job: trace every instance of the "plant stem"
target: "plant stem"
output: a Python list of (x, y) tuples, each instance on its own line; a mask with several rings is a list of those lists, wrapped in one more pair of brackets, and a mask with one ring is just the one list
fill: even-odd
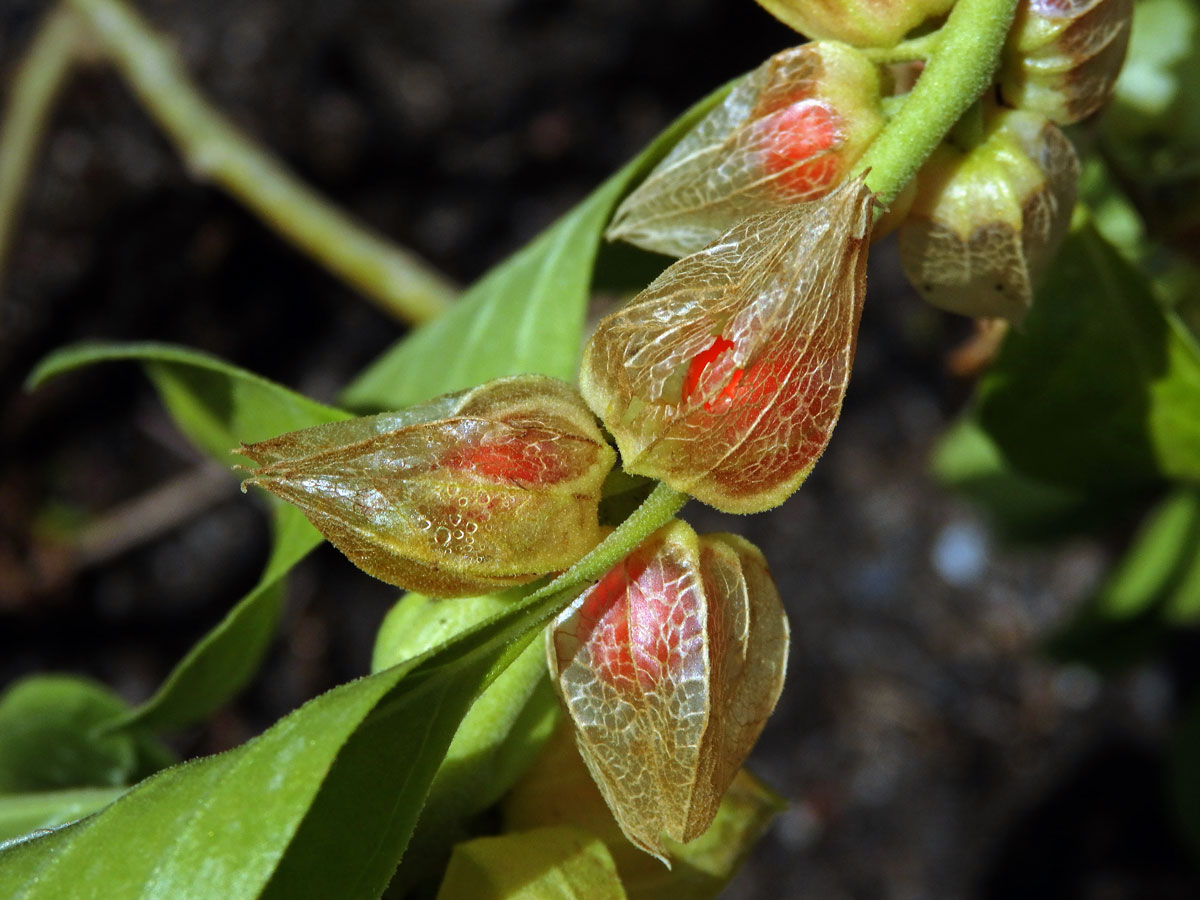
[(946, 139), (965, 154), (984, 142), (986, 131), (986, 125), (982, 101), (976, 101), (964, 113), (955, 124)]
[(597, 546), (556, 579), (536, 593), (541, 596), (548, 596), (601, 577), (626, 556), (651, 534), (669, 522), (690, 499), (689, 495), (674, 490), (660, 481), (641, 505)]
[(0, 131), (0, 273), (4, 267), (30, 176), (54, 102), (81, 50), (83, 33), (75, 16), (61, 7), (43, 21), (14, 77), (11, 99)]
[(447, 281), (414, 256), (403, 251), (354, 220), (311, 189), (210, 106), (189, 79), (166, 38), (156, 34), (144, 20), (122, 0), (66, 0), (88, 25), (102, 49), (158, 124), (165, 130), (196, 177), (212, 180), (258, 214), (272, 228), (395, 317), (412, 323), (428, 320), (446, 308), (455, 291)]
[(964, 113), (990, 86), (1016, 10), (1017, 0), (958, 0), (938, 36), (935, 49), (923, 73), (899, 110), (868, 149), (859, 163), (859, 171), (870, 169), (866, 181), (884, 206), (889, 205), (914, 176), (924, 161)]

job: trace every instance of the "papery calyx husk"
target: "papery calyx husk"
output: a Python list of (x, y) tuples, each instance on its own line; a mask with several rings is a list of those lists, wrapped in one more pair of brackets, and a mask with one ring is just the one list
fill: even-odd
[(625, 471), (659, 479), (725, 512), (752, 513), (779, 505), (798, 488), (825, 448), (838, 417), (850, 372), (865, 286), (865, 263), (874, 196), (858, 177), (821, 200), (778, 208), (745, 220), (708, 247), (673, 264), (627, 306), (601, 321), (585, 348), (580, 377), (582, 394), (617, 441)]
[(713, 821), (722, 798), (761, 731), (782, 690), (789, 637), (785, 613), (762, 554), (744, 539), (723, 533), (698, 537), (687, 524), (676, 520), (654, 534), (565, 610), (546, 633), (550, 670), (574, 725), (579, 751), (627, 838), (638, 846), (666, 861), (663, 835), (682, 843), (701, 835)]
[(1043, 116), (1021, 111), (991, 110), (982, 143), (965, 152), (944, 142), (918, 173), (918, 194), (898, 233), (901, 262), (910, 281), (928, 302), (942, 309), (971, 316), (1000, 317), (1019, 323), (1030, 307), (1037, 282), (1066, 235), (1074, 206), (1079, 169), (1072, 143)]
[(906, 34), (927, 21), (948, 13), (956, 0), (758, 0), (759, 4), (779, 20), (810, 38), (838, 40), (858, 47), (890, 47), (899, 42)]
[(525, 375), (501, 379), (401, 411), (317, 426), (246, 446), (237, 451), (260, 464), (247, 483), (256, 484), (300, 508), (324, 536), (364, 571), (391, 584), (433, 596), (468, 596), (528, 581), (570, 565), (601, 540), (598, 509), (602, 484), (616, 458), (577, 392), (563, 382), (543, 376)]
[(998, 79), (1004, 101), (1011, 106), (1041, 114), (1060, 124), (1072, 124), (1098, 111), (1108, 102), (1125, 58), (1132, 24), (1132, 0), (1022, 0), (1013, 28), (1005, 47)]
[(691, 130), (619, 207), (605, 237), (675, 257), (683, 256), (703, 248), (743, 219), (777, 205), (815, 199), (826, 195), (844, 179), (883, 126), (879, 69), (861, 53), (843, 44), (823, 41), (779, 52), (740, 81), (723, 102)]

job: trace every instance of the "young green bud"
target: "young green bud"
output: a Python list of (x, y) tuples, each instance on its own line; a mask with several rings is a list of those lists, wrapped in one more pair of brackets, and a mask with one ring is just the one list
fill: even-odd
[(781, 692), (789, 642), (786, 616), (762, 554), (742, 538), (723, 534), (700, 536), (678, 519), (656, 532), (566, 609), (546, 634), (550, 670), (575, 726), (578, 749), (625, 835), (637, 846), (665, 860), (664, 836), (685, 843), (702, 834), (713, 821), (722, 798), (762, 729)]
[(313, 427), (242, 447), (239, 452), (261, 465), (247, 483), (256, 484), (300, 508), (324, 536), (364, 571), (389, 583), (432, 596), (467, 596), (521, 583), (569, 566), (601, 539), (598, 514), (601, 486), (616, 458), (578, 394), (563, 382), (542, 376), (526, 375), (501, 379), (406, 410)]
[(907, 33), (928, 20), (947, 14), (955, 0), (758, 0), (759, 4), (779, 20), (810, 38), (836, 40), (860, 47), (890, 47), (898, 43)]
[(673, 866), (668, 872), (661, 863), (628, 841), (591, 776), (579, 752), (572, 723), (563, 720), (543, 746), (537, 758), (517, 782), (502, 803), (504, 832), (520, 832), (548, 826), (572, 825), (600, 838), (610, 850), (629, 900), (715, 900), (738, 869), (773, 818), (786, 808), (785, 802), (745, 768), (740, 769), (724, 796), (714, 822), (703, 835), (683, 845), (663, 835), (662, 840)]
[(619, 207), (605, 236), (672, 256), (684, 256), (706, 246), (748, 216), (778, 205), (814, 199), (828, 194), (844, 178), (883, 126), (879, 69), (858, 51), (838, 43), (813, 43), (776, 54), (744, 78), (721, 104), (691, 130)]
[(822, 200), (782, 207), (746, 219), (712, 245), (673, 264), (628, 305), (601, 322), (585, 348), (580, 377), (582, 394), (616, 439), (626, 471), (659, 479), (725, 512), (756, 513), (782, 503), (800, 485), (824, 449), (838, 417), (850, 371), (865, 285), (865, 263), (874, 197), (860, 179), (847, 182)]
[(1044, 117), (1023, 111), (994, 111), (990, 113), (983, 142), (966, 152), (943, 142), (918, 174), (918, 195), (898, 234), (901, 261), (909, 280), (928, 302), (942, 309), (971, 316), (1000, 317), (1019, 323), (1031, 305), (1034, 287), (1064, 237), (1072, 215), (1079, 169), (1072, 143)]
[(1132, 0), (1022, 0), (1013, 29), (1005, 48), (1003, 62), (998, 78), (1004, 100), (1009, 105), (1041, 114), (1060, 124), (1071, 124), (1091, 115), (1107, 103), (1123, 63), (1129, 39), (1132, 19)]

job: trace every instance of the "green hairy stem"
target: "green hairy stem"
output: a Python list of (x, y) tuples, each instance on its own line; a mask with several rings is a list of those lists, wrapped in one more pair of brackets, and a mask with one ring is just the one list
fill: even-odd
[(1015, 15), (1017, 0), (958, 0), (938, 36), (924, 72), (895, 115), (859, 161), (859, 171), (870, 170), (865, 182), (885, 206), (890, 205), (960, 118), (990, 86), (999, 63), (1001, 51)]

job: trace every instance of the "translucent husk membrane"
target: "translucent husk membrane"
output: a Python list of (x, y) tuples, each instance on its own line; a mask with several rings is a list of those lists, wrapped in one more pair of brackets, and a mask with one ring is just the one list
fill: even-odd
[(751, 514), (778, 505), (797, 489), (825, 448), (838, 417), (850, 372), (865, 286), (865, 263), (873, 200), (861, 178), (847, 182), (821, 200), (776, 208), (747, 218), (708, 247), (673, 264), (627, 306), (602, 321), (585, 348), (580, 378), (582, 394), (617, 441), (625, 471), (656, 478), (723, 511)]
[(723, 797), (761, 731), (782, 690), (788, 644), (788, 626), (779, 596), (761, 553), (744, 539), (723, 533), (698, 537), (688, 524), (677, 520), (659, 530), (566, 609), (546, 634), (550, 669), (574, 725), (580, 754), (629, 841), (666, 861), (663, 834), (680, 843), (695, 839), (711, 825)]
[(606, 234), (610, 240), (622, 240), (652, 251), (678, 257), (699, 251), (747, 217), (777, 206), (821, 198), (842, 182), (883, 125), (879, 69), (861, 53), (843, 44), (821, 41), (777, 53), (739, 82), (721, 104), (688, 133), (619, 207)]
[(467, 596), (525, 582), (569, 566), (601, 540), (598, 507), (603, 482), (616, 458), (578, 394), (567, 384), (542, 376), (527, 375), (501, 379), (402, 411), (321, 425), (243, 447), (239, 452), (260, 464), (247, 483), (258, 485), (302, 509), (323, 535), (363, 570), (387, 582), (433, 596)]

